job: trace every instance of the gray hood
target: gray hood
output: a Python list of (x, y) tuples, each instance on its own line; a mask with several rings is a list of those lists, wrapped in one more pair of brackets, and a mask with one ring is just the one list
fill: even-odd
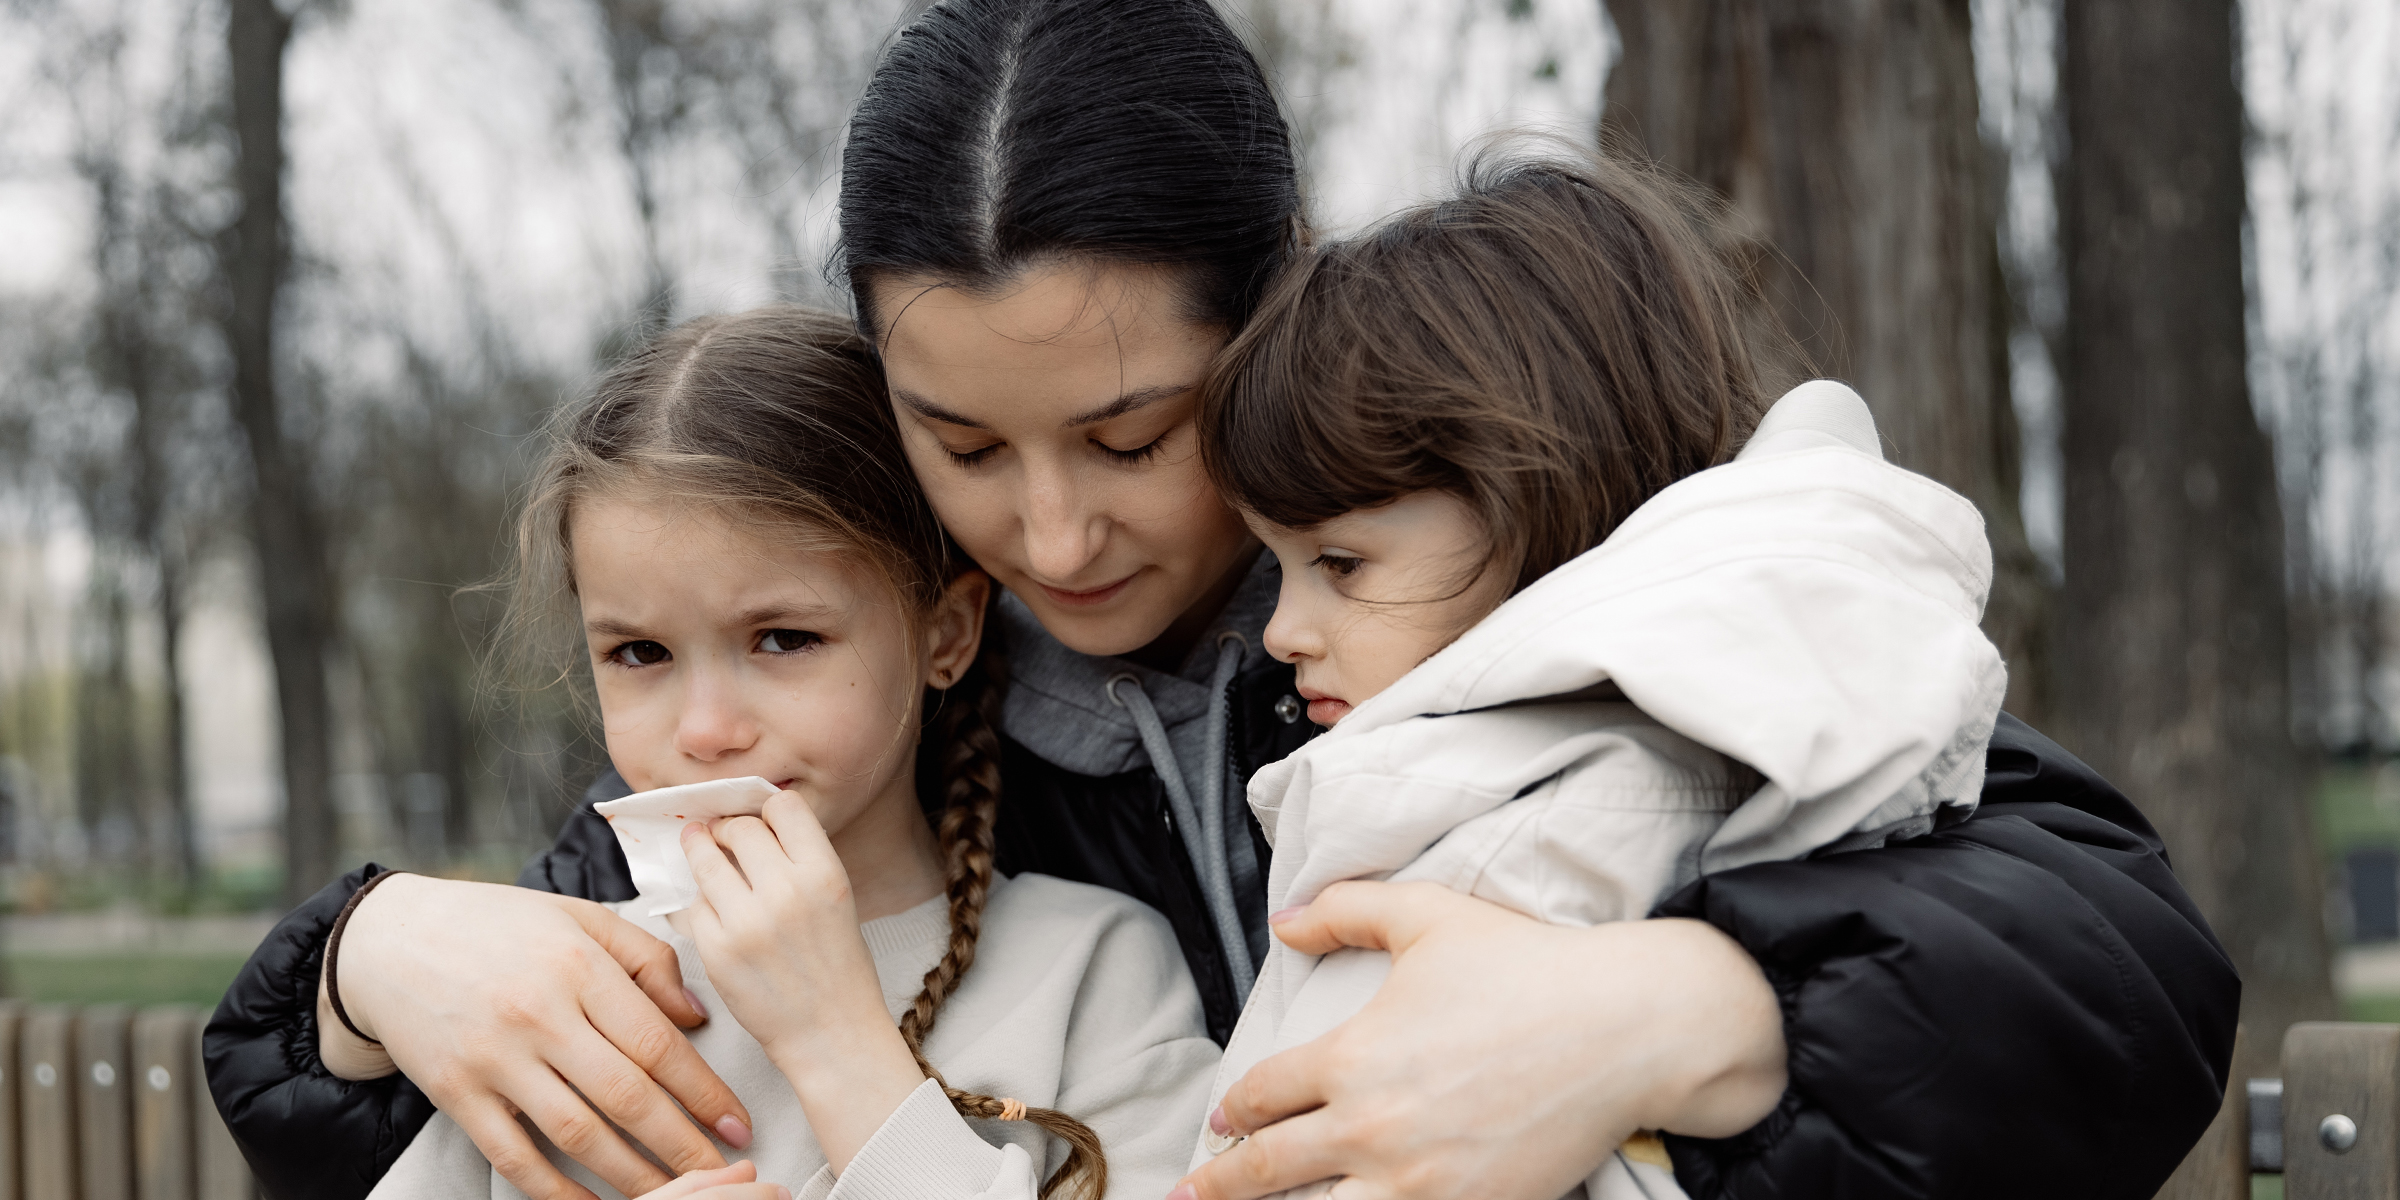
[(1260, 642), (1263, 629), (1275, 607), (1281, 575), (1272, 554), (1262, 551), (1224, 610), (1195, 645), (1176, 674), (1166, 674), (1116, 658), (1086, 655), (1066, 647), (1046, 630), (1019, 597), (1003, 589), (995, 614), (1008, 661), (1009, 690), (1003, 706), (1002, 731), (1052, 765), (1083, 775), (1107, 776), (1151, 765), (1130, 710), (1108, 699), (1105, 686), (1111, 678), (1131, 674), (1149, 697), (1181, 761), (1197, 763), (1204, 750), (1200, 739), (1211, 700), (1210, 682), (1217, 663), (1219, 635), (1229, 631), (1241, 635), (1246, 644), (1239, 670), (1246, 670), (1270, 661)]

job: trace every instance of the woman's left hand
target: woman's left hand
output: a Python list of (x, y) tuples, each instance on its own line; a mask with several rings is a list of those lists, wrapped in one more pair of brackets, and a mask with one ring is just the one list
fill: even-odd
[(686, 826), (681, 839), (702, 896), (690, 910), (690, 928), (713, 987), (793, 1086), (820, 1144), (838, 1173), (924, 1077), (885, 1007), (874, 963), (861, 934), (848, 875), (811, 809), (799, 795), (787, 790), (768, 800), (761, 817), (737, 817)]
[(1575, 929), (1546, 925), (1431, 883), (1352, 883), (1331, 886), (1311, 906), (1276, 923), (1275, 936), (1304, 953), (1321, 954), (1343, 946), (1389, 950), (1395, 959), (1384, 987), (1359, 1013), (1321, 1038), (1269, 1058), (1238, 1079), (1209, 1120), (1217, 1132), (1250, 1136), (1185, 1178), (1169, 1200), (1246, 1200), (1338, 1176), (1342, 1200), (1419, 1200), (1464, 1195), (1510, 1200), (1550, 1200), (1572, 1189), (1638, 1128), (1722, 1138), (1745, 1130), (1770, 1113), (1786, 1086), (1780, 1004), (1758, 967), (1731, 939), (1700, 921), (1645, 919)]

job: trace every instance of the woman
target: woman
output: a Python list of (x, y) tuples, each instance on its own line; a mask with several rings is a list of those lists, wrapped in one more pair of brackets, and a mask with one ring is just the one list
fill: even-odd
[[(2229, 1053), (2237, 985), (2222, 953), (2167, 870), (2156, 836), (2123, 798), (2040, 735), (2004, 717), (1977, 815), (1926, 839), (1873, 851), (1723, 872), (1670, 899), (1651, 921), (1557, 930), (1439, 889), (1342, 885), (1274, 932), (1307, 953), (1356, 944), (1396, 955), (1379, 998), (1333, 1034), (1263, 1063), (1231, 1091), (1213, 1126), (1254, 1137), (1178, 1187), (1178, 1199), (1241, 1200), (1338, 1174), (1346, 1196), (1558, 1196), (1636, 1128), (1666, 1129), (1678, 1179), (1692, 1195), (2012, 1195), (2070, 1179), (2077, 1195), (2150, 1195), (2210, 1117)], [(993, 615), (1014, 682), (1004, 716), (1001, 870), (1041, 872), (1123, 890), (1166, 914), (1199, 983), (1213, 1034), (1224, 1037), (1268, 935), (1258, 873), (1267, 852), (1240, 799), (1242, 781), (1310, 735), (1290, 669), (1259, 650), (1274, 570), (1206, 481), (1194, 451), (1195, 384), (1299, 233), (1297, 182), (1283, 124), (1257, 66), (1203, 0), (951, 0), (900, 37), (862, 99), (843, 162), (843, 258), (862, 327), (879, 347), (911, 462), (945, 526), (1007, 590)], [(662, 944), (586, 902), (631, 896), (621, 855), (588, 804), (623, 792), (609, 776), (514, 889), (402, 876), (351, 910), (338, 961), (341, 997), (372, 1009), (377, 1046), (351, 1036), (325, 1007), (324, 947), (360, 876), (340, 880), (279, 925), (229, 994), (207, 1036), (212, 1090), (272, 1194), (362, 1196), (431, 1112), (517, 1112), (628, 1195), (665, 1181), (626, 1136), (677, 1172), (719, 1162), (703, 1126), (739, 1146), (750, 1119), (673, 1028), (702, 1022)], [(582, 1196), (523, 1139), (481, 1148), (519, 1188), (542, 1198)]]

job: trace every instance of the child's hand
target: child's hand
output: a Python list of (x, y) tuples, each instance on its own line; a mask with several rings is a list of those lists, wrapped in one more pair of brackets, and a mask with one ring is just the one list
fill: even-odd
[(791, 1200), (791, 1192), (780, 1184), (756, 1183), (756, 1168), (753, 1162), (741, 1161), (723, 1168), (688, 1173), (660, 1188), (641, 1196), (636, 1200)]
[(847, 873), (810, 808), (798, 794), (786, 790), (768, 801), (761, 817), (737, 817), (686, 826), (681, 840), (702, 895), (690, 912), (690, 928), (710, 980), (742, 1027), (755, 1037), (795, 1089), (815, 1133), (838, 1173), (924, 1077), (885, 1006), (874, 964), (860, 931)]
[(842, 1025), (866, 1019), (889, 1024), (872, 960), (861, 933), (847, 873), (810, 808), (796, 793), (785, 791), (770, 799), (760, 817), (735, 817), (685, 826), (681, 841), (701, 892), (688, 923), (711, 982), (744, 1028), (775, 1058), (830, 1024)]

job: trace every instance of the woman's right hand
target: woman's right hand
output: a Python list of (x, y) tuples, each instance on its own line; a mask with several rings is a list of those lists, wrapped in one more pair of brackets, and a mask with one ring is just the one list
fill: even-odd
[[(750, 1115), (679, 1031), (708, 1019), (682, 981), (673, 949), (596, 903), (521, 888), (405, 875), (383, 883), (355, 908), (339, 942), (337, 983), (346, 1013), (432, 1101), (470, 1135), (497, 1171), (534, 1200), (592, 1200), (548, 1161), (516, 1119), (523, 1112), (558, 1148), (629, 1197), (662, 1188), (670, 1179), (609, 1125), (627, 1131), (676, 1173), (723, 1167), (724, 1159), (686, 1110), (736, 1148), (748, 1144)], [(321, 1051), (329, 1069), (348, 1078), (370, 1077), (382, 1056), (341, 1027), (321, 986), (318, 1008)]]

